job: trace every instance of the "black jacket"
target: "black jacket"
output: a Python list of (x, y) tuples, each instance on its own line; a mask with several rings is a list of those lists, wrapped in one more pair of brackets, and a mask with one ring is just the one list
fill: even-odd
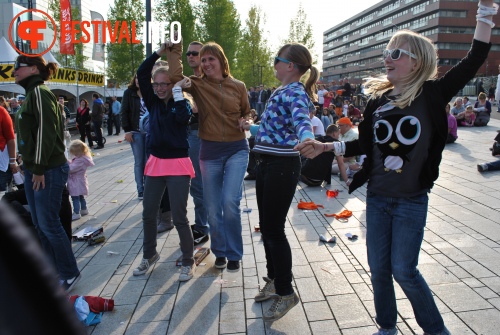
[[(439, 166), (446, 141), (448, 128), (445, 107), (456, 94), (461, 89), (472, 79), (487, 57), (491, 44), (473, 40), (471, 48), (465, 57), (442, 77), (438, 79), (426, 81), (422, 87), (422, 93), (425, 97), (428, 116), (432, 121), (431, 140), (432, 145), (428, 149), (428, 160), (419, 176), (422, 189), (431, 189), (439, 175)], [(363, 154), (367, 156), (363, 163), (363, 168), (354, 175), (353, 180), (349, 187), (349, 194), (369, 180), (372, 164), (373, 132), (372, 125), (373, 121), (372, 116), (375, 110), (384, 103), (385, 96), (381, 98), (369, 101), (364, 113), (364, 119), (359, 126), (359, 139), (351, 142), (346, 142), (346, 149), (345, 156), (349, 157)]]
[(123, 128), (125, 132), (135, 131), (139, 131), (140, 111), (140, 98), (136, 90), (126, 89), (124, 92), (121, 104), (121, 108), (120, 111), (122, 128)]

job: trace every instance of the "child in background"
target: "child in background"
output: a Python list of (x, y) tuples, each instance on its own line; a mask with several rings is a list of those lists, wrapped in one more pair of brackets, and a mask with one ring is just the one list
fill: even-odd
[(460, 113), (456, 116), (458, 126), (473, 127), (475, 122), (476, 116), (474, 112), (473, 107), (472, 105), (468, 105), (465, 111)]
[(74, 157), (69, 163), (70, 170), (67, 185), (68, 190), (72, 199), (73, 205), (73, 210), (72, 221), (77, 220), (88, 214), (88, 210), (84, 196), (88, 194), (88, 182), (86, 173), (87, 167), (95, 165), (92, 159), (89, 148), (85, 143), (80, 140), (75, 140), (70, 143), (69, 149), (69, 153)]

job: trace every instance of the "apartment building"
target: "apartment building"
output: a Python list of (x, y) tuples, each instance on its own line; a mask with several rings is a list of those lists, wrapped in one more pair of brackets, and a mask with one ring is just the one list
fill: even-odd
[[(435, 43), (439, 58), (439, 75), (442, 75), (465, 56), (470, 47), (476, 24), (477, 0), (384, 0), (324, 32), (323, 41), (323, 81), (337, 80), (344, 77), (349, 77), (351, 83), (360, 83), (363, 78), (384, 72), (382, 53), (394, 32), (400, 29), (410, 29), (428, 37)], [(500, 63), (500, 28), (494, 27), (492, 34), (492, 47), (487, 60), (478, 72), (476, 76), (491, 76), (498, 75), (498, 67)], [(500, 21), (498, 15), (494, 20)]]

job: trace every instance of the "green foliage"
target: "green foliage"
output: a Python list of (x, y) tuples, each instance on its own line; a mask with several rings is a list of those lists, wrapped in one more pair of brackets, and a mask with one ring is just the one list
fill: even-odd
[[(155, 15), (154, 20), (158, 22), (167, 22), (171, 23), (177, 21), (181, 23), (182, 40), (184, 53), (182, 57), (183, 64), (188, 64), (185, 54), (190, 42), (199, 40), (199, 36), (196, 31), (195, 26), (195, 17), (194, 12), (189, 0), (159, 0), (154, 10)], [(183, 72), (187, 75), (193, 74), (191, 69), (186, 65)], [(153, 50), (159, 48), (161, 41), (153, 41)]]
[[(83, 55), (83, 43), (78, 43), (74, 45), (75, 55), (64, 55), (59, 52), (52, 50), (51, 51), (52, 54), (63, 67), (67, 67), (79, 69), (85, 69), (84, 63), (89, 58)], [(60, 0), (51, 0), (48, 7), (49, 12), (52, 17), (56, 23), (57, 34), (56, 38), (61, 46), (60, 33)], [(81, 21), (80, 11), (78, 7), (71, 7), (71, 16), (73, 21)], [(78, 33), (75, 37), (76, 41), (80, 39), (82, 34)], [(80, 31), (80, 24), (75, 25), (77, 31)], [(49, 22), (49, 26), (53, 28), (51, 21), (46, 21)]]
[(240, 30), (241, 24), (238, 13), (232, 1), (228, 0), (199, 0), (199, 3), (195, 10), (196, 15), (199, 20), (196, 28), (199, 33), (200, 39), (204, 42), (214, 41), (222, 47), (228, 60), (231, 72), (235, 67), (236, 58), (241, 34)]
[(239, 48), (237, 53), (236, 64), (233, 75), (240, 80), (244, 81), (247, 87), (256, 86), (262, 83), (266, 86), (271, 86), (276, 85), (277, 80), (275, 80), (272, 63), (272, 54), (268, 46), (268, 42), (261, 27), (265, 22), (265, 17), (262, 16), (261, 9), (253, 5), (249, 11), (245, 29), (243, 30)]
[[(123, 40), (121, 43), (107, 43), (107, 50), (108, 53), (107, 58), (108, 65), (106, 69), (107, 78), (110, 78), (120, 84), (129, 82), (136, 72), (137, 69), (144, 59), (144, 46), (142, 43), (136, 44), (129, 43)], [(142, 0), (114, 0), (114, 6), (108, 11), (108, 21), (111, 21), (111, 25), (114, 26), (115, 21), (127, 21), (130, 36), (132, 36), (131, 27), (131, 22), (136, 21), (136, 38), (141, 40), (141, 36), (142, 24), (145, 19)]]
[(300, 43), (307, 47), (311, 53), (313, 59), (313, 63), (317, 61), (317, 56), (314, 51), (315, 44), (312, 31), (312, 27), (307, 19), (307, 15), (304, 10), (300, 3), (296, 17), (290, 21), (290, 27), (288, 39), (287, 38), (286, 43)]

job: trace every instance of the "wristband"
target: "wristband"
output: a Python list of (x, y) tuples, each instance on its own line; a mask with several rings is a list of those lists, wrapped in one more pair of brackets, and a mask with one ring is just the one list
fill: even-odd
[(173, 98), (174, 96), (174, 101), (182, 101), (184, 98), (182, 91), (182, 88), (179, 86), (175, 86), (172, 88)]
[(10, 162), (9, 165), (17, 165), (17, 163), (15, 162)]
[(326, 143), (324, 143), (323, 146), (323, 152), (324, 152), (328, 151), (328, 147)]
[(496, 15), (498, 11), (499, 6), (495, 3), (493, 3), (493, 7), (488, 7), (478, 3), (478, 7), (479, 7), (477, 11), (476, 20), (479, 21), (483, 22), (487, 24), (492, 28), (496, 25), (495, 24), (494, 22), (484, 17)]

